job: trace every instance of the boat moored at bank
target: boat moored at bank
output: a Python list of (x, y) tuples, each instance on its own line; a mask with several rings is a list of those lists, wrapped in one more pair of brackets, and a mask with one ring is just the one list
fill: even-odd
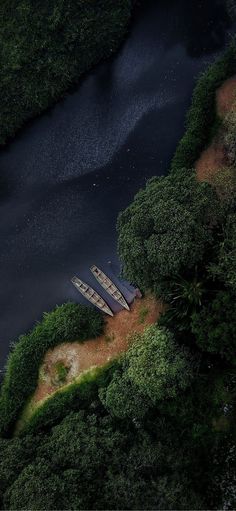
[(94, 265), (90, 267), (90, 269), (92, 273), (99, 283), (110, 296), (116, 301), (124, 308), (128, 310), (130, 310), (129, 306), (127, 302), (122, 294), (118, 288), (105, 273), (101, 270), (95, 265)]
[(111, 316), (115, 315), (114, 314), (109, 306), (101, 296), (91, 287), (80, 279), (78, 277), (74, 276), (71, 280), (72, 283), (81, 294), (89, 301), (103, 312)]

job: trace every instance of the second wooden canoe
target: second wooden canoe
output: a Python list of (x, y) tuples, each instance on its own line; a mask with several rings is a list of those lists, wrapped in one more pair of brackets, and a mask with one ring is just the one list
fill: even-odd
[(92, 265), (90, 269), (94, 276), (102, 287), (106, 290), (106, 292), (110, 294), (114, 300), (118, 302), (121, 306), (128, 310), (130, 310), (129, 305), (120, 291), (107, 275), (95, 265)]
[(74, 276), (71, 280), (71, 281), (78, 291), (88, 300), (94, 305), (100, 309), (103, 312), (111, 316), (113, 316), (114, 315), (112, 311), (108, 305), (102, 297), (91, 287), (80, 279), (78, 277)]

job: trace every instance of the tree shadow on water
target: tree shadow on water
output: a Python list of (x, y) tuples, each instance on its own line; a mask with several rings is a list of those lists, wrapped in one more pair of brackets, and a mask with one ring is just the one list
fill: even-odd
[[(172, 0), (167, 3), (166, 0), (150, 0), (145, 7), (146, 13), (151, 19), (151, 24), (158, 29), (160, 18), (164, 26), (168, 33), (165, 41), (165, 45), (168, 49), (177, 44), (183, 45), (191, 58), (198, 58), (202, 56), (214, 53), (225, 46), (227, 38), (227, 33), (232, 25), (232, 19), (227, 10), (226, 2), (223, 0), (192, 0)], [(150, 10), (152, 11), (151, 17)]]

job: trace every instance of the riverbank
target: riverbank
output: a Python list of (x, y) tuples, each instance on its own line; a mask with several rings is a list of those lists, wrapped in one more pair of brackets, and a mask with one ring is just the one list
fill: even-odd
[(204, 150), (195, 164), (197, 180), (204, 181), (211, 182), (215, 175), (223, 169), (230, 166), (224, 142), (224, 135), (225, 131), (224, 124), (224, 120), (231, 110), (236, 111), (236, 77), (232, 77), (222, 84), (220, 88), (216, 92), (216, 107), (217, 115), (221, 122), (218, 132), (213, 139), (210, 145)]
[[(105, 317), (105, 326), (103, 334), (97, 338), (89, 339), (82, 343), (72, 342), (62, 343), (52, 350), (50, 350), (46, 353), (42, 364), (39, 368), (39, 376), (36, 390), (24, 409), (20, 418), (16, 425), (15, 432), (19, 433), (20, 430), (26, 426), (31, 417), (44, 402), (58, 392), (63, 391), (73, 383), (79, 383), (84, 374), (106, 365), (127, 351), (132, 343), (132, 338), (138, 333), (142, 333), (148, 326), (156, 323), (161, 314), (164, 310), (164, 306), (153, 297), (149, 295), (141, 299), (136, 298), (130, 307), (130, 311), (124, 310), (120, 311), (113, 317)], [(61, 379), (58, 373), (63, 367), (65, 370), (65, 377)]]

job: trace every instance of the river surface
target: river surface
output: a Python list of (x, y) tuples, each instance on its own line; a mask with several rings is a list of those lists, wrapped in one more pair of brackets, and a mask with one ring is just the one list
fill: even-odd
[[(11, 343), (41, 318), (43, 311), (50, 311), (55, 305), (68, 301), (84, 302), (70, 282), (70, 278), (75, 274), (99, 289), (89, 272), (89, 266), (94, 262), (113, 277), (119, 273), (119, 264), (116, 249), (117, 236), (115, 226), (118, 213), (129, 204), (135, 194), (151, 176), (165, 174), (177, 143), (184, 131), (184, 120), (197, 76), (224, 48), (231, 27), (221, 2), (216, 2), (212, 10), (212, 0), (196, 1), (157, 1), (147, 3), (135, 15), (127, 39), (114, 58), (98, 66), (83, 79), (78, 88), (69, 94), (51, 110), (25, 127), (0, 155), (0, 168), (6, 187), (0, 203), (0, 230), (1, 242), (0, 265), (1, 280), (0, 293), (0, 360), (3, 367)], [(128, 287), (122, 287), (128, 299), (131, 295)]]

